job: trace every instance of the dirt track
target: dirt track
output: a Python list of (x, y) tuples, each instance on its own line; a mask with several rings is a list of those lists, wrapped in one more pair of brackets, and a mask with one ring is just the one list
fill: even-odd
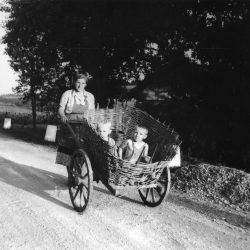
[(250, 215), (195, 201), (176, 194), (172, 195), (157, 208), (149, 208), (143, 205), (136, 189), (122, 192), (123, 197), (118, 198), (111, 195), (107, 189), (101, 184), (95, 184), (91, 203), (87, 210), (81, 216), (72, 209), (68, 193), (66, 171), (64, 167), (54, 163), (56, 154), (54, 149), (48, 147), (29, 144), (0, 134), (0, 249), (213, 249), (230, 249), (234, 250), (241, 249), (250, 249)]

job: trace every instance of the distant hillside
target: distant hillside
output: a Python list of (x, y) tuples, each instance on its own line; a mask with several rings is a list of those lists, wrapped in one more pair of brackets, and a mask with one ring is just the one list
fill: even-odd
[(18, 95), (14, 94), (6, 94), (4, 95), (0, 95), (0, 105), (3, 106), (1, 105), (10, 106), (17, 106), (28, 107), (26, 108), (30, 107), (30, 103), (26, 103), (24, 104), (22, 100), (22, 97)]
[(14, 99), (20, 98), (20, 96), (15, 94), (2, 94), (4, 95), (0, 95), (0, 98)]

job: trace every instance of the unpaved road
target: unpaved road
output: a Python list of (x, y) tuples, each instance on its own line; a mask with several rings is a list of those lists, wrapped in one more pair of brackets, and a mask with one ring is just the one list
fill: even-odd
[(0, 249), (109, 249), (209, 249), (214, 250), (218, 249), (235, 250), (240, 249), (245, 250), (250, 249), (250, 221), (249, 214), (230, 211), (226, 209), (195, 201), (176, 194), (171, 196), (158, 207), (150, 208), (143, 205), (136, 190), (121, 192), (124, 196), (119, 198), (112, 196), (103, 185), (95, 183), (91, 204), (85, 212), (81, 215), (73, 210), (68, 196), (66, 171), (63, 166), (54, 164), (56, 153), (54, 149), (48, 147), (35, 145), (14, 139), (0, 133)]

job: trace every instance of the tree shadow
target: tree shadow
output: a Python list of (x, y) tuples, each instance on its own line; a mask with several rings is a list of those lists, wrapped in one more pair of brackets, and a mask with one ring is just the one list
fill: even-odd
[(45, 191), (54, 190), (57, 194), (61, 191), (67, 189), (67, 177), (51, 172), (44, 170), (25, 165), (19, 164), (1, 157), (0, 158), (0, 162), (1, 166), (0, 171), (0, 181), (17, 188), (36, 195), (40, 197), (56, 204), (65, 208), (73, 210), (71, 206), (52, 196)]

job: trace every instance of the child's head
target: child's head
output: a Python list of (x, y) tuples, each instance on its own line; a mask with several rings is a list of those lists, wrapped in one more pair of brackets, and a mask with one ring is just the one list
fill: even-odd
[(111, 122), (101, 122), (103, 123), (99, 123), (97, 127), (97, 130), (99, 134), (104, 140), (108, 140), (108, 138), (112, 131), (111, 128)]
[(135, 129), (134, 135), (134, 139), (136, 142), (140, 142), (147, 138), (148, 133), (148, 129), (146, 127), (142, 126), (136, 126)]

